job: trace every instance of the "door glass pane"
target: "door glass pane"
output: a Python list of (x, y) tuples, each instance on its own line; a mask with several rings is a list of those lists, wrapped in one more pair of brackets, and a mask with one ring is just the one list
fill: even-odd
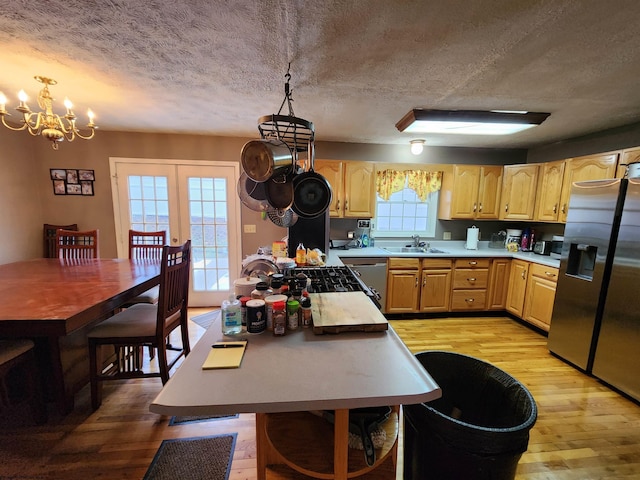
[(167, 177), (163, 176), (148, 176), (128, 175), (129, 197), (130, 225), (131, 230), (144, 231), (166, 231), (170, 239), (169, 222), (169, 215), (168, 184)]
[(192, 259), (193, 283), (193, 291), (225, 291), (230, 290), (229, 253), (229, 242), (227, 218), (227, 181), (223, 178), (212, 178), (188, 177), (190, 227), (193, 255)]

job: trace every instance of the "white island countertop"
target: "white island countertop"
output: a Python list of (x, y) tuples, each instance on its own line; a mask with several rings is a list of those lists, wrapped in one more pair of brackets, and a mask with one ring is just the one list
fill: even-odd
[[(316, 335), (308, 328), (286, 333), (285, 337), (274, 337), (271, 332), (243, 335), (249, 342), (240, 367), (231, 369), (203, 370), (202, 366), (214, 342), (233, 339), (221, 335), (219, 314), (216, 319), (152, 403), (149, 409), (155, 413), (169, 415), (197, 415), (251, 413), (270, 413), (333, 409), (345, 409), (428, 402), (441, 396), (440, 388), (404, 344), (390, 326), (388, 330), (380, 332), (352, 332), (336, 334)], [(372, 312), (378, 312), (371, 303)]]
[(557, 268), (559, 267), (561, 261), (546, 255), (541, 255), (530, 252), (510, 252), (503, 248), (488, 248), (489, 242), (481, 241), (477, 250), (466, 250), (464, 241), (429, 241), (431, 247), (442, 251), (444, 253), (389, 252), (385, 247), (393, 246), (397, 247), (410, 244), (410, 241), (392, 242), (376, 241), (376, 246), (363, 248), (335, 249), (330, 249), (327, 258), (327, 266), (343, 265), (347, 259), (356, 257), (377, 258), (403, 257), (408, 258), (416, 257), (421, 258), (511, 258), (523, 260)]

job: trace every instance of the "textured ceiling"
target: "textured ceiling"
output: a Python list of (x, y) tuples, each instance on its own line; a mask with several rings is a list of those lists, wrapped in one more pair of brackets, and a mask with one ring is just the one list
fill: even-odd
[(277, 112), (284, 98), (285, 72), (290, 61), (294, 115), (314, 122), (317, 141), (400, 144), (418, 136), (398, 132), (394, 125), (410, 108), (531, 110), (552, 113), (545, 123), (529, 131), (503, 137), (424, 135), (430, 145), (494, 147), (531, 147), (640, 121), (640, 27), (640, 2), (616, 0), (368, 0), (184, 0), (180, 1), (104, 0), (10, 0), (0, 4), (0, 88), (11, 100), (7, 110), (14, 108), (18, 89), (26, 89), (33, 109), (39, 85), (33, 75), (50, 76), (59, 82), (51, 90), (58, 101), (70, 97), (83, 125), (86, 106), (92, 108), (102, 130), (185, 132), (258, 138), (257, 118)]

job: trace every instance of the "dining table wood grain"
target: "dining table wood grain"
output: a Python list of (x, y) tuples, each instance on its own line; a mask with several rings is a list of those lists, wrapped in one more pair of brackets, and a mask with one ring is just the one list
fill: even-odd
[(88, 381), (88, 357), (86, 334), (90, 328), (112, 315), (114, 311), (133, 298), (159, 283), (160, 277), (160, 262), (151, 260), (107, 259), (93, 259), (71, 260), (40, 258), (0, 265), (0, 337), (14, 337), (31, 338), (35, 341), (40, 375), (49, 398), (55, 402), (63, 413), (67, 413), (73, 409), (73, 397)]

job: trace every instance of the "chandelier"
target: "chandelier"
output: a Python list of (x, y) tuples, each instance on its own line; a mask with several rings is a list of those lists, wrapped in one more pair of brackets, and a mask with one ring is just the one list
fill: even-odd
[(16, 110), (21, 113), (23, 117), (20, 125), (12, 125), (6, 121), (5, 116), (10, 116), (6, 109), (7, 97), (0, 91), (0, 115), (3, 125), (11, 130), (17, 131), (26, 130), (33, 136), (41, 135), (51, 142), (54, 150), (58, 150), (58, 143), (66, 138), (70, 143), (77, 137), (87, 140), (93, 138), (97, 127), (94, 122), (94, 114), (89, 108), (88, 113), (89, 121), (86, 127), (88, 131), (83, 134), (76, 125), (77, 118), (72, 109), (74, 105), (65, 97), (64, 105), (67, 113), (62, 117), (52, 111), (53, 98), (48, 89), (49, 85), (56, 85), (58, 81), (41, 76), (34, 76), (36, 80), (44, 85), (38, 96), (38, 104), (42, 112), (33, 112), (26, 103), (28, 98), (23, 89), (17, 94), (20, 102)]

